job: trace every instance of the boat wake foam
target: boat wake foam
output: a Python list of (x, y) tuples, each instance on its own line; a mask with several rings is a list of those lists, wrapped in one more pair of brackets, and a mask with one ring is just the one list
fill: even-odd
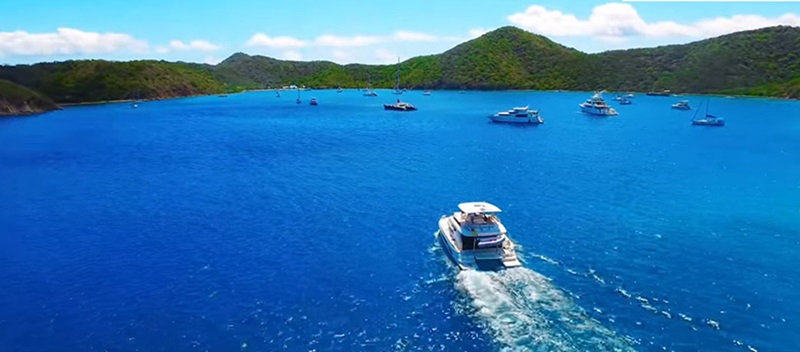
[[(591, 279), (597, 283), (600, 287), (614, 287), (614, 292), (626, 299), (632, 301), (642, 309), (649, 312), (663, 317), (667, 319), (673, 319), (674, 314), (668, 307), (670, 301), (664, 298), (650, 297), (648, 298), (638, 294), (633, 294), (620, 286), (615, 287), (599, 276), (596, 270), (590, 268), (587, 272), (580, 272), (570, 268), (558, 261), (540, 254), (535, 253), (531, 256), (540, 260), (545, 263), (560, 267), (570, 274)], [(714, 330), (721, 330), (719, 321), (711, 319), (698, 319), (682, 312), (677, 312), (676, 315), (694, 331), (698, 331), (702, 327), (696, 322), (704, 323), (708, 327)], [(733, 344), (747, 348), (750, 351), (755, 350), (755, 347), (734, 339)], [(602, 310), (595, 307), (594, 309), (598, 314), (602, 314)], [(613, 318), (609, 318), (609, 321), (613, 322)]]
[(458, 274), (456, 286), (465, 296), (459, 308), (478, 319), (483, 328), (487, 330), (501, 346), (503, 351), (634, 351), (632, 339), (618, 335), (591, 317), (545, 277), (527, 268), (514, 268), (499, 272), (463, 271)]

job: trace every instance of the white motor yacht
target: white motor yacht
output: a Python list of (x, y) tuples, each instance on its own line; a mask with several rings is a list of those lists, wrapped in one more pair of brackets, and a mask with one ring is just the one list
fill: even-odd
[(674, 109), (681, 110), (690, 110), (691, 108), (689, 104), (689, 101), (686, 100), (682, 100), (677, 103), (672, 105), (673, 110)]
[(537, 110), (530, 110), (528, 106), (523, 107), (516, 107), (511, 110), (496, 113), (496, 114), (487, 116), (492, 122), (506, 123), (538, 124), (545, 123)]
[(473, 269), (478, 270), (495, 270), (522, 266), (515, 251), (515, 245), (507, 235), (506, 229), (496, 214), (502, 212), (499, 208), (489, 203), (483, 202), (470, 202), (458, 204), (460, 211), (450, 216), (442, 216), (439, 221), (439, 229), (437, 237), (448, 258), (461, 270)]
[(587, 100), (583, 103), (579, 104), (582, 112), (593, 115), (604, 116), (613, 116), (618, 115), (617, 111), (608, 105), (603, 98), (601, 93), (597, 91), (591, 98)]

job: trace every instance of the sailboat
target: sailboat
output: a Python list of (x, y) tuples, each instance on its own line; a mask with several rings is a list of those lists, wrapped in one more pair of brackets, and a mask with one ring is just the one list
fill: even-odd
[(296, 104), (300, 104), (302, 103), (301, 96), (301, 91), (302, 90), (298, 89), (297, 88), (298, 96), (296, 100)]
[(276, 98), (280, 98), (281, 97), (280, 92), (277, 88), (275, 91), (276, 93)]
[(706, 102), (705, 117), (700, 119), (695, 119), (696, 116), (700, 109), (696, 110), (692, 120), (692, 125), (713, 126), (724, 126), (725, 120), (722, 118), (717, 117), (708, 113), (709, 101), (707, 100)]
[(395, 88), (393, 94), (397, 95), (401, 95), (403, 92), (400, 88), (400, 59), (398, 58), (397, 70), (396, 71), (396, 81)]
[(373, 97), (377, 97), (378, 95), (376, 92), (372, 91), (371, 86), (371, 81), (369, 75), (368, 76), (367, 86), (365, 89), (365, 93), (363, 94), (364, 96)]
[(133, 101), (131, 105), (131, 108), (135, 109), (136, 107), (137, 109), (140, 101), (139, 96), (138, 90)]

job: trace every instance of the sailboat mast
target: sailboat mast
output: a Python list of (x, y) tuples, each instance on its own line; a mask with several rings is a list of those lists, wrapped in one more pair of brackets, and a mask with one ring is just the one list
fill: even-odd
[(692, 120), (695, 120), (696, 118), (696, 116), (701, 109), (703, 102), (704, 101), (701, 101), (700, 106), (698, 108), (695, 112), (692, 118)]
[(396, 83), (395, 90), (397, 91), (401, 90), (399, 89), (400, 83), (400, 59), (398, 56), (398, 61), (396, 73)]

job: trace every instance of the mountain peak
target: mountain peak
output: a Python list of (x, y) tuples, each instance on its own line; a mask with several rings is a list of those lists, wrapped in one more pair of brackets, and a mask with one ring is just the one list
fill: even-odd
[(245, 53), (241, 52), (236, 52), (218, 64), (217, 65), (225, 63), (229, 63), (241, 61), (246, 60), (251, 58), (251, 56)]

